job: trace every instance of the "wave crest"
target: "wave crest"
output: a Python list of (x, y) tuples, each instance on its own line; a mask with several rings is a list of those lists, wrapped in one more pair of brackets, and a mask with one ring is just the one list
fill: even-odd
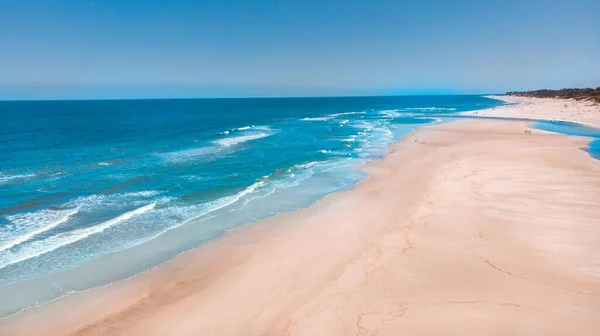
[(227, 147), (237, 145), (246, 142), (266, 137), (273, 135), (275, 133), (269, 133), (261, 132), (259, 133), (255, 133), (239, 136), (233, 137), (229, 137), (221, 139), (216, 140), (213, 142), (221, 146)]
[[(10, 253), (0, 253), (0, 269), (10, 265), (43, 255), (62, 247), (76, 242), (86, 238), (92, 235), (100, 233), (118, 224), (126, 221), (135, 216), (138, 216), (153, 209), (157, 203), (152, 203), (130, 211), (111, 219), (93, 226), (58, 234), (26, 245), (17, 251)], [(9, 252), (5, 250), (4, 252)], [(7, 256), (2, 256), (4, 254)]]
[[(14, 239), (6, 240), (0, 246), (0, 252), (10, 249), (44, 232), (48, 231), (69, 220), (70, 217), (76, 214), (79, 210), (78, 206), (77, 208), (62, 210), (41, 210), (33, 213), (29, 213), (10, 216), (7, 217), (10, 222), (10, 224), (5, 227), (8, 232), (0, 232), (0, 239), (4, 237), (13, 237), (17, 235)], [(9, 229), (14, 227), (14, 231)]]
[(37, 175), (32, 173), (22, 174), (14, 174), (12, 175), (0, 172), (0, 185), (5, 184), (11, 183), (16, 181), (28, 179), (36, 176)]
[(337, 113), (331, 114), (328, 116), (336, 118), (337, 117), (347, 115), (355, 115), (366, 114), (365, 110), (360, 112), (349, 112)]
[(335, 118), (331, 116), (327, 116), (329, 117), (309, 117), (300, 119), (300, 120), (305, 121), (325, 121)]

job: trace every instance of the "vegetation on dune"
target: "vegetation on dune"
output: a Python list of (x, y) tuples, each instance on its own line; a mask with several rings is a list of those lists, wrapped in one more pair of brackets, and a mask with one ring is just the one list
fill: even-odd
[(569, 88), (557, 90), (543, 90), (515, 92), (507, 92), (506, 95), (519, 96), (526, 97), (549, 98), (561, 98), (565, 99), (586, 100), (591, 101), (596, 103), (600, 103), (600, 87), (594, 88)]

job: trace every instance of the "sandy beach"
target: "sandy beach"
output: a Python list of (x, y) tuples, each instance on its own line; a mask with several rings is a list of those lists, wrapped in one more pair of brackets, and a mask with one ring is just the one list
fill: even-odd
[(508, 96), (488, 96), (491, 98), (500, 100), (511, 103), (517, 103), (518, 105), (510, 107), (501, 107), (471, 112), (463, 113), (466, 115), (472, 115), (492, 117), (534, 119), (572, 122), (593, 127), (600, 128), (600, 105), (587, 101), (579, 101), (571, 99), (538, 98), (532, 97)]
[[(0, 335), (442, 335), (597, 335), (600, 327), (600, 162), (582, 150), (590, 140), (529, 129), (526, 121), (504, 121), (480, 119), (425, 126), (395, 143), (389, 155), (364, 167), (370, 177), (353, 189), (327, 196), (311, 208), (284, 214), (233, 230), (220, 239), (179, 256), (167, 264), (117, 284), (76, 294), (0, 321)], [(530, 104), (479, 111), (477, 115), (571, 121), (600, 126), (599, 107), (562, 101), (523, 99)]]

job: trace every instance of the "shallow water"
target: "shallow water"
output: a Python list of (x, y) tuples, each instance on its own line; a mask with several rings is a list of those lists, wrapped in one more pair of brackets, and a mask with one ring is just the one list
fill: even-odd
[(589, 137), (593, 139), (588, 145), (587, 151), (593, 158), (600, 159), (600, 129), (577, 124), (557, 121), (538, 121), (532, 124), (532, 127), (538, 129), (563, 134), (568, 135)]
[(106, 284), (134, 275), (219, 236), (228, 230), (262, 218), (308, 206), (329, 193), (351, 188), (366, 175), (355, 166), (385, 155), (390, 143), (420, 125), (439, 122), (439, 118), (459, 112), (496, 106), (502, 102), (477, 96), (389, 97), (177, 100), (0, 102), (0, 221), (0, 274), (1, 316), (72, 292)]

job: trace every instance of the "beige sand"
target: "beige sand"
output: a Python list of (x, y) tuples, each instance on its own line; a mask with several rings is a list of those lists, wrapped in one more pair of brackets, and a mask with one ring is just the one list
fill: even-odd
[(472, 112), (464, 113), (467, 115), (474, 115), (496, 117), (521, 118), (528, 119), (541, 119), (573, 122), (600, 128), (600, 104), (595, 104), (588, 101), (582, 101), (559, 99), (508, 96), (489, 96), (492, 98), (514, 103), (521, 103), (515, 106), (501, 107)]
[(312, 208), (280, 216), (235, 230), (221, 239), (186, 254), (165, 265), (123, 283), (69, 297), (0, 322), (0, 335), (62, 335), (74, 333), (85, 335), (566, 335), (599, 335), (600, 324), (600, 163), (581, 150), (588, 140), (541, 132), (525, 133), (526, 122), (471, 120), (425, 127), (395, 145), (393, 153), (366, 167), (371, 177), (352, 190), (328, 196)]

